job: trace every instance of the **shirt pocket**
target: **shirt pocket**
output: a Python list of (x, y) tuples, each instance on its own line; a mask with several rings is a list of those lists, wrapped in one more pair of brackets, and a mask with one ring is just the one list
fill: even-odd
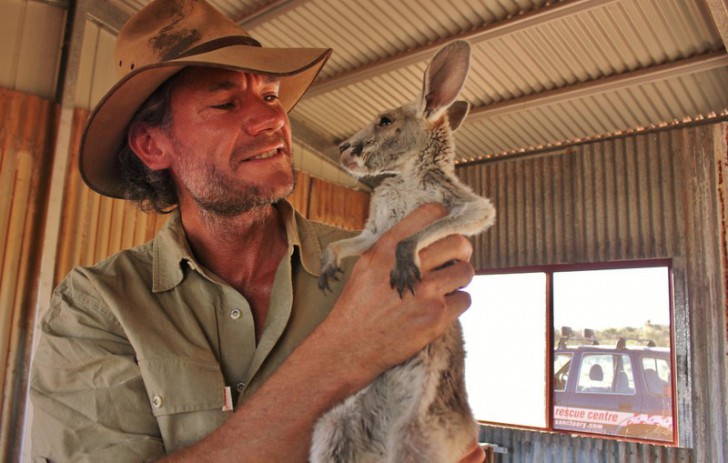
[(223, 412), (224, 398), (224, 379), (217, 363), (183, 358), (139, 360), (139, 366), (143, 377), (151, 408), (158, 423), (167, 453), (199, 441), (222, 424), (228, 412)]

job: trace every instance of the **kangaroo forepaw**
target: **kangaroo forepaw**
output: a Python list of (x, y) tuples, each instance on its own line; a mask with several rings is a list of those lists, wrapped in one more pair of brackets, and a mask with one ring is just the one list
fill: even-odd
[(337, 266), (331, 265), (322, 269), (321, 274), (318, 280), (318, 286), (321, 291), (326, 292), (333, 292), (329, 284), (330, 281), (340, 281), (339, 274), (343, 274), (343, 270)]
[(414, 285), (421, 279), (420, 270), (415, 261), (416, 245), (416, 241), (412, 239), (405, 239), (397, 244), (395, 252), (395, 266), (390, 275), (390, 281), (391, 287), (397, 290), (402, 299), (405, 287), (414, 295)]
[(404, 263), (398, 261), (395, 267), (390, 274), (390, 283), (392, 288), (396, 289), (401, 299), (405, 289), (408, 289), (414, 295), (414, 285), (422, 278), (418, 267), (412, 261)]

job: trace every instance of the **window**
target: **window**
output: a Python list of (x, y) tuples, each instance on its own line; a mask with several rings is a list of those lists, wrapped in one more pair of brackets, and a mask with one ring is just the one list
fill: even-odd
[(561, 391), (565, 390), (568, 379), (568, 375), (573, 355), (570, 353), (554, 353), (553, 383), (552, 381), (554, 391)]
[(580, 373), (577, 384), (577, 392), (582, 393), (634, 394), (634, 380), (629, 356), (622, 354), (612, 354), (588, 353), (581, 356), (581, 360)]
[(472, 294), (473, 306), (461, 317), (466, 345), (466, 380), (472, 408), (477, 419), (484, 422), (575, 433), (595, 434), (633, 440), (675, 442), (672, 349), (669, 266), (662, 263), (641, 267), (636, 262), (622, 268), (600, 268), (577, 269), (558, 267), (544, 269), (538, 272), (477, 275), (467, 290)]
[(671, 387), (671, 379), (670, 366), (668, 360), (647, 356), (642, 357), (642, 370), (647, 387), (648, 393), (655, 395), (664, 396)]
[[(470, 403), (477, 418), (495, 423), (514, 424), (532, 427), (546, 427), (548, 418), (545, 413), (548, 369), (544, 361), (547, 354), (547, 337), (544, 327), (548, 316), (544, 310), (546, 285), (545, 275), (541, 273), (528, 274), (492, 275), (487, 278), (476, 277), (477, 284), (469, 287), (474, 307), (461, 317), (466, 345), (466, 381), (468, 385)], [(490, 399), (498, 396), (498, 400)]]

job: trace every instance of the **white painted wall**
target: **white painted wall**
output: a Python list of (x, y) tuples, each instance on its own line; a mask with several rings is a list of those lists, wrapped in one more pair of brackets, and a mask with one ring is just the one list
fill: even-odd
[(85, 20), (83, 41), (76, 85), (75, 106), (80, 108), (91, 109), (116, 82), (116, 69), (114, 65), (114, 50), (116, 37), (114, 33), (94, 22)]
[(29, 0), (0, 0), (0, 86), (33, 94), (46, 98), (53, 99), (55, 95), (66, 16), (66, 10), (57, 6)]

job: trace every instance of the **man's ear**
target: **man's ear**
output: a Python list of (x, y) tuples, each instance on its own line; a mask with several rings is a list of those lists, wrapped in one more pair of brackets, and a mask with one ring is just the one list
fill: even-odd
[(127, 141), (129, 146), (139, 158), (149, 169), (156, 170), (161, 170), (170, 167), (170, 160), (165, 149), (165, 142), (163, 133), (160, 128), (150, 127), (142, 123), (137, 122), (131, 124), (128, 130)]

